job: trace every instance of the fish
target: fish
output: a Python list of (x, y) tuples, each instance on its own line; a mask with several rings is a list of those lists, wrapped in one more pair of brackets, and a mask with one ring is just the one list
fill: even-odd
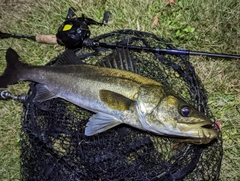
[(78, 106), (94, 113), (87, 123), (85, 129), (85, 135), (90, 136), (104, 132), (120, 124), (126, 124), (141, 130), (151, 133), (164, 136), (186, 138), (186, 142), (190, 142), (194, 144), (206, 144), (218, 137), (217, 131), (213, 129), (213, 124), (209, 118), (190, 105), (180, 97), (175, 94), (174, 91), (162, 85), (161, 83), (130, 71), (87, 64), (83, 63), (79, 63), (79, 59), (73, 50), (66, 50), (58, 64), (50, 66), (33, 66), (22, 62), (20, 57), (14, 49), (8, 48), (6, 52), (6, 59), (7, 65), (3, 73), (0, 77), (0, 88), (6, 88), (10, 85), (15, 84), (21, 81), (28, 81), (36, 83), (36, 95), (32, 102), (42, 102), (56, 98), (61, 98)]

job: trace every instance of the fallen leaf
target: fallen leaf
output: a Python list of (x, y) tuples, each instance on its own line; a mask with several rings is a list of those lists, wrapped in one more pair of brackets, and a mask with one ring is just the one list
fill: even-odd
[(221, 121), (220, 120), (216, 120), (215, 125), (214, 125), (216, 130), (219, 131), (220, 131), (221, 127)]
[(158, 15), (154, 16), (153, 21), (151, 26), (153, 27), (157, 25), (158, 23), (158, 16), (156, 16)]
[(174, 0), (166, 0), (167, 3), (172, 4), (176, 4)]

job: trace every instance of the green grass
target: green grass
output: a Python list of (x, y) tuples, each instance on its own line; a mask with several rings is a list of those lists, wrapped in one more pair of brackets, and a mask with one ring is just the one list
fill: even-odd
[[(42, 0), (38, 1), (30, 0), (4, 0), (0, 2), (0, 31), (12, 33), (34, 34), (55, 34), (59, 26), (63, 20), (69, 7), (72, 6), (76, 8), (79, 16), (83, 13), (96, 20), (101, 21), (104, 10), (108, 10), (113, 14), (107, 27), (101, 27), (91, 26), (92, 37), (93, 36), (119, 29), (131, 29), (145, 31), (158, 35), (171, 40), (182, 48), (194, 50), (236, 54), (240, 54), (240, 3), (236, 0), (214, 0), (210, 1), (200, 0), (188, 0), (176, 1), (177, 5), (168, 5), (165, 0), (135, 0), (131, 1), (103, 0), (96, 1), (90, 0)], [(213, 59), (201, 57), (191, 57), (191, 62), (194, 64), (195, 68), (208, 92), (209, 102), (210, 107), (216, 119), (221, 119), (223, 137), (224, 155), (221, 172), (221, 180), (236, 180), (240, 179), (240, 161), (239, 157), (240, 153), (240, 125), (239, 121), (240, 115), (240, 64), (239, 60), (227, 60)], [(20, 119), (22, 111), (21, 104), (11, 101), (0, 101), (0, 180), (19, 180), (19, 145), (18, 145), (20, 126)], [(5, 64), (5, 52), (8, 47), (14, 48), (21, 56), (24, 61), (37, 65), (44, 65), (64, 49), (56, 45), (46, 45), (24, 40), (8, 39), (6, 40), (0, 40), (0, 73), (4, 70)], [(7, 90), (17, 94), (26, 92), (27, 88), (25, 84), (20, 85), (12, 86)], [(154, 16), (158, 16), (159, 20), (158, 24), (154, 27), (151, 26)]]

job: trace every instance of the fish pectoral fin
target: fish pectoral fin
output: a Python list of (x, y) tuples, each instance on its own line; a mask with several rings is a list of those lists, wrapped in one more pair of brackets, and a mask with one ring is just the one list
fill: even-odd
[(36, 94), (34, 99), (32, 100), (35, 102), (43, 102), (54, 98), (57, 96), (52, 92), (50, 91), (48, 87), (44, 84), (40, 84), (42, 83), (36, 85)]
[(100, 90), (99, 92), (101, 101), (102, 101), (110, 108), (114, 110), (119, 110), (123, 111), (125, 110), (129, 110), (132, 105), (133, 105), (134, 101), (122, 95), (112, 91), (106, 90)]
[(121, 121), (117, 119), (113, 116), (103, 113), (100, 112), (94, 115), (90, 118), (88, 123), (86, 124), (85, 133), (86, 136), (91, 136), (105, 131), (122, 123)]

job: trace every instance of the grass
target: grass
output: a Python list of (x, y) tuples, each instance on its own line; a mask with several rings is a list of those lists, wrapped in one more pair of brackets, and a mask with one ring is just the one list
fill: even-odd
[[(30, 0), (4, 0), (0, 2), (0, 31), (12, 33), (34, 34), (55, 34), (59, 26), (63, 20), (69, 7), (72, 6), (76, 8), (79, 16), (83, 13), (97, 21), (101, 21), (104, 10), (108, 10), (113, 14), (107, 27), (101, 27), (91, 26), (92, 37), (93, 36), (119, 29), (132, 29), (150, 32), (171, 40), (182, 48), (193, 50), (217, 52), (221, 53), (240, 54), (240, 25), (239, 21), (240, 13), (240, 2), (233, 0), (214, 0), (210, 1), (200, 0), (177, 0), (175, 5), (168, 5), (165, 0), (135, 0), (131, 1), (103, 0), (96, 1), (90, 0), (42, 0), (38, 1)], [(240, 162), (239, 158), (240, 152), (240, 125), (239, 121), (240, 115), (240, 64), (239, 60), (233, 60), (213, 59), (202, 57), (191, 57), (191, 61), (208, 92), (209, 101), (209, 105), (216, 119), (220, 119), (222, 128), (223, 138), (224, 155), (221, 172), (221, 180), (236, 180), (240, 179)], [(20, 128), (20, 119), (22, 111), (21, 104), (11, 101), (0, 101), (0, 180), (19, 180), (20, 177), (19, 172), (20, 168), (19, 163), (19, 147), (18, 143)], [(7, 39), (5, 40), (0, 40), (0, 72), (4, 71), (5, 63), (5, 52), (8, 47), (14, 48), (21, 56), (23, 60), (29, 63), (37, 65), (44, 65), (64, 49), (56, 45), (46, 45), (24, 40)], [(12, 86), (7, 90), (17, 94), (25, 93), (27, 90), (25, 83), (20, 85)], [(152, 27), (153, 16), (157, 16), (159, 20), (157, 25)]]

